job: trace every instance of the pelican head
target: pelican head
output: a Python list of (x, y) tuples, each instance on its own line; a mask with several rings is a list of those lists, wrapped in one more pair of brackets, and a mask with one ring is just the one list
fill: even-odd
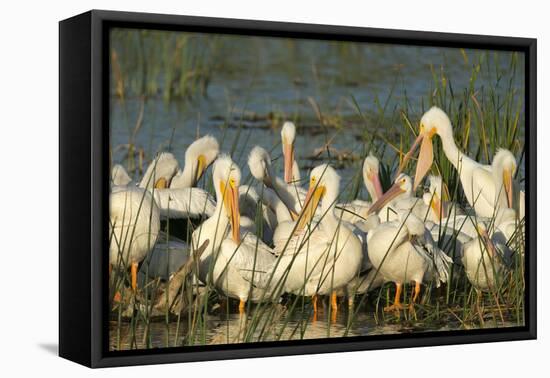
[(446, 216), (444, 210), (442, 203), (443, 199), (443, 181), (441, 176), (428, 175), (429, 185), (429, 191), (423, 195), (423, 200), (425, 204), (429, 206), (439, 221)]
[(364, 160), (363, 169), (363, 176), (364, 182), (368, 192), (371, 197), (372, 201), (378, 200), (383, 194), (382, 188), (379, 177), (379, 161), (373, 154), (369, 154)]
[(334, 205), (339, 192), (340, 177), (336, 171), (329, 164), (323, 164), (316, 167), (311, 171), (308, 190), (300, 218), (296, 229), (301, 230), (310, 222), (314, 215), (317, 207), (322, 199), (323, 201), (323, 213), (328, 212)]
[(412, 195), (413, 187), (412, 180), (408, 175), (401, 173), (396, 179), (393, 184), (391, 188), (378, 199), (369, 209), (368, 214), (378, 213), (385, 205), (389, 203), (397, 197), (404, 194), (408, 195)]
[(240, 241), (240, 224), (239, 201), (239, 188), (241, 177), (241, 172), (237, 165), (232, 161), (230, 157), (226, 155), (221, 155), (216, 161), (213, 168), (213, 179), (214, 185), (217, 195), (217, 200), (222, 201), (225, 214), (228, 218), (231, 226), (233, 240), (238, 244)]
[(420, 151), (416, 168), (414, 184), (412, 189), (416, 189), (429, 170), (433, 162), (433, 149), (432, 140), (435, 134), (444, 139), (452, 138), (453, 132), (451, 123), (449, 118), (445, 112), (439, 108), (434, 106), (423, 115), (420, 121), (419, 133), (417, 138), (403, 160), (400, 166), (399, 173), (401, 171), (420, 143)]
[(198, 139), (191, 144), (186, 151), (185, 156), (185, 167), (190, 166), (192, 174), (192, 186), (196, 185), (209, 165), (212, 164), (219, 154), (219, 145), (216, 139), (209, 135), (207, 135)]
[(288, 121), (283, 124), (281, 131), (282, 146), (284, 158), (284, 178), (286, 183), (291, 183), (293, 180), (293, 170), (295, 159), (295, 154), (294, 145), (296, 133), (296, 129), (294, 123)]
[(510, 151), (506, 149), (498, 149), (498, 150), (493, 159), (492, 165), (493, 169), (493, 174), (497, 183), (502, 183), (502, 186), (498, 185), (496, 189), (500, 192), (501, 188), (504, 188), (507, 200), (508, 208), (513, 208), (513, 180), (517, 167), (516, 159)]
[(251, 151), (249, 155), (248, 162), (249, 167), (252, 175), (259, 181), (264, 183), (268, 188), (273, 188), (271, 165), (271, 159), (269, 153), (263, 148), (259, 146), (255, 146)]
[(178, 171), (179, 165), (177, 160), (171, 152), (160, 152), (150, 164), (147, 169), (139, 185), (142, 188), (150, 188), (154, 187), (160, 189), (168, 188), (173, 177), (176, 173)]

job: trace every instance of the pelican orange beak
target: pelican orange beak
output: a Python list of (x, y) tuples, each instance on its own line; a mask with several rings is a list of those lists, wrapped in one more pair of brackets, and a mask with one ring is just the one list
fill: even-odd
[(405, 193), (405, 192), (398, 183), (396, 183), (385, 193), (373, 204), (372, 204), (367, 213), (367, 215), (378, 213), (383, 207), (399, 195)]
[(206, 157), (202, 154), (198, 156), (197, 161), (197, 165), (195, 173), (194, 182), (195, 180), (194, 185), (195, 184), (199, 181), (203, 174), (206, 169)]
[(163, 176), (156, 181), (154, 186), (156, 190), (157, 189), (164, 189), (169, 187), (169, 183)]
[(511, 208), (513, 207), (513, 191), (512, 178), (513, 174), (511, 170), (509, 169), (504, 169), (503, 176), (503, 181), (504, 187), (507, 197), (508, 207)]
[(324, 186), (312, 184), (310, 182), (310, 186), (306, 196), (305, 202), (300, 216), (301, 216), (298, 220), (298, 224), (295, 230), (299, 231), (303, 230), (307, 224), (311, 221), (315, 213), (317, 207), (321, 199), (324, 195), (326, 190)]
[(383, 193), (383, 192), (378, 172), (375, 173), (373, 172), (367, 174), (368, 179), (373, 183), (377, 199), (376, 197), (371, 200), (375, 201), (382, 197)]
[(239, 201), (239, 197), (238, 188), (233, 180), (229, 180), (226, 186), (225, 182), (220, 182), (220, 189), (223, 196), (223, 203), (230, 222), (232, 233), (232, 238), (236, 243), (240, 243), (240, 222)]
[(432, 138), (436, 133), (436, 129), (432, 128), (429, 132), (422, 131), (416, 139), (411, 148), (405, 156), (398, 170), (396, 177), (400, 174), (420, 143), (420, 151), (417, 164), (416, 169), (413, 187), (414, 191), (428, 172), (433, 162), (433, 151)]
[(435, 214), (439, 222), (446, 216), (443, 212), (442, 204), (441, 200), (437, 194), (438, 193), (434, 193), (431, 201), (430, 206), (432, 210)]
[(294, 162), (294, 147), (293, 143), (287, 143), (285, 139), (283, 142), (284, 168), (284, 177), (286, 184), (290, 184), (293, 180), (292, 170)]

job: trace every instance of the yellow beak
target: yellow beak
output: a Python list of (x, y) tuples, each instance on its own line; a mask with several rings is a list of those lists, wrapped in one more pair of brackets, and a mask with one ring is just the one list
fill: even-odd
[(396, 183), (385, 193), (373, 204), (372, 204), (367, 213), (367, 215), (378, 213), (383, 207), (399, 195), (405, 192), (399, 185), (400, 184)]
[(507, 169), (504, 169), (503, 176), (503, 181), (504, 187), (507, 197), (508, 207), (511, 208), (513, 207), (513, 191), (512, 178), (512, 174), (511, 170)]
[(163, 176), (156, 181), (154, 186), (156, 190), (157, 189), (163, 189), (168, 188), (168, 183), (167, 181)]
[(284, 169), (284, 178), (286, 183), (290, 183), (293, 181), (292, 170), (294, 162), (294, 145), (283, 140)]
[(197, 166), (195, 174), (195, 180), (194, 185), (199, 181), (203, 174), (206, 169), (206, 160), (205, 156), (201, 154), (201, 155), (198, 156), (197, 161)]
[(239, 197), (238, 188), (230, 181), (226, 186), (226, 182), (220, 182), (220, 189), (223, 196), (223, 202), (227, 215), (229, 219), (232, 232), (232, 237), (235, 242), (238, 243), (240, 242), (240, 222), (239, 201)]
[(311, 186), (311, 184), (307, 193), (303, 209), (298, 220), (298, 224), (296, 228), (297, 232), (303, 230), (307, 224), (311, 221), (315, 213), (317, 207), (321, 199), (325, 193), (325, 186)]

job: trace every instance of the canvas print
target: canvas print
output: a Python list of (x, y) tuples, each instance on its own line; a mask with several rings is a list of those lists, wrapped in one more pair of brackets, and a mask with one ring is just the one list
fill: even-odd
[(525, 156), (525, 57), (523, 52), (221, 34), (113, 27), (109, 33), (109, 128), (110, 136), (109, 257), (108, 330), (110, 351), (358, 337), (525, 326)]

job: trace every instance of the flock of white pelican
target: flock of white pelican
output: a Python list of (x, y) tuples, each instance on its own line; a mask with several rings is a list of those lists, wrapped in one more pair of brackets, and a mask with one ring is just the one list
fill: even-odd
[[(487, 291), (494, 287), (497, 274), (506, 268), (506, 259), (511, 253), (507, 245), (521, 227), (524, 194), (515, 189), (516, 160), (510, 151), (501, 148), (494, 156), (491, 165), (480, 164), (459, 150), (454, 140), (451, 122), (443, 110), (433, 107), (421, 117), (418, 138), (403, 159), (392, 186), (384, 192), (380, 180), (378, 159), (371, 154), (365, 158), (362, 171), (364, 183), (371, 201), (357, 199), (348, 203), (339, 203), (340, 175), (327, 163), (311, 169), (308, 188), (300, 187), (300, 171), (295, 156), (296, 127), (292, 122), (285, 122), (281, 132), (284, 178), (276, 177), (268, 150), (256, 145), (249, 153), (248, 166), (257, 184), (241, 185), (241, 170), (230, 156), (220, 153), (217, 140), (209, 135), (196, 140), (186, 151), (183, 170), (172, 153), (162, 151), (150, 164), (141, 180), (135, 184), (120, 164), (113, 166), (111, 174), (110, 217), (110, 270), (130, 270), (129, 286), (137, 291), (139, 265), (147, 266), (148, 275), (166, 280), (190, 257), (190, 250), (206, 245), (198, 263), (196, 283), (210, 284), (223, 295), (240, 300), (239, 313), (245, 313), (247, 302), (276, 302), (283, 293), (312, 298), (312, 309), (316, 316), (318, 296), (330, 296), (332, 312), (337, 313), (338, 297), (346, 296), (351, 306), (355, 297), (389, 282), (396, 284), (395, 298), (385, 311), (404, 309), (401, 297), (404, 284), (411, 284), (413, 289), (409, 305), (411, 310), (419, 299), (422, 285), (432, 283), (437, 286), (448, 281), (451, 264), (462, 264), (467, 278), (478, 292)], [(463, 192), (469, 204), (466, 209), (448, 200), (448, 189), (440, 176), (427, 176), (429, 188), (421, 197), (416, 197), (416, 189), (431, 169), (433, 161), (432, 139), (436, 136), (440, 137), (445, 156), (457, 170)], [(196, 222), (192, 235), (185, 241), (163, 234), (161, 220), (190, 219)], [(213, 195), (196, 186), (211, 164)], [(420, 144), (414, 180), (402, 172)]]

